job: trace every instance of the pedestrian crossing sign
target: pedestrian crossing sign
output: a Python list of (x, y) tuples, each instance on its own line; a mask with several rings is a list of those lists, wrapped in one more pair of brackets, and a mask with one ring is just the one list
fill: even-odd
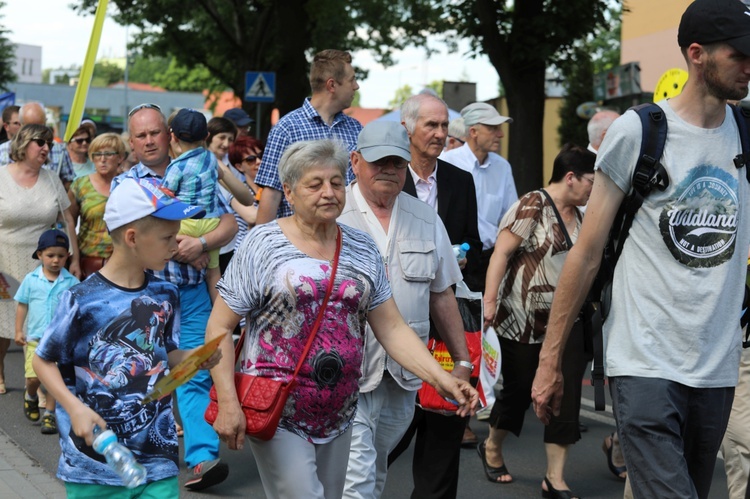
[(248, 71), (246, 74), (246, 80), (244, 100), (248, 102), (275, 102), (275, 91), (276, 85), (274, 72), (254, 72)]

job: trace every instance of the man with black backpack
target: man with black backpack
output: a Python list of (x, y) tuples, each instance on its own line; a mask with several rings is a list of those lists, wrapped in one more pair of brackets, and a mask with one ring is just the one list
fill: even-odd
[[(743, 300), (747, 249), (750, 245), (750, 185), (747, 179), (748, 158), (739, 130), (748, 131), (745, 122), (737, 121), (727, 101), (745, 98), (750, 80), (750, 11), (738, 0), (696, 0), (684, 11), (677, 39), (687, 63), (689, 78), (680, 96), (661, 102), (651, 119), (665, 123), (665, 128), (649, 124), (634, 112), (627, 112), (611, 126), (599, 152), (595, 183), (578, 242), (571, 250), (559, 280), (532, 394), (536, 413), (544, 423), (559, 410), (562, 383), (560, 365), (567, 336), (599, 268), (608, 236), (623, 201), (633, 199), (632, 191), (638, 191), (637, 208), (614, 270), (611, 305), (604, 327), (606, 370), (629, 477), (635, 498), (671, 497), (708, 498), (717, 452), (727, 423), (738, 372), (741, 339), (740, 313)], [(658, 140), (652, 130), (665, 129), (664, 151), (652, 157), (640, 149)]]

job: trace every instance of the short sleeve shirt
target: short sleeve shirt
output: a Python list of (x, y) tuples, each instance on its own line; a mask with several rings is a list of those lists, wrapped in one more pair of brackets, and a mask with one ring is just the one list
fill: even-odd
[[(159, 380), (169, 372), (167, 353), (176, 349), (179, 342), (179, 294), (174, 285), (147, 275), (144, 285), (138, 289), (124, 289), (110, 282), (97, 272), (80, 284), (63, 293), (52, 322), (45, 332), (36, 352), (42, 359), (57, 363), (67, 388), (82, 402), (100, 415), (117, 435), (119, 441), (133, 452), (137, 461), (147, 468), (149, 482), (179, 475), (178, 448), (170, 396), (141, 407), (140, 402)], [(57, 476), (65, 482), (110, 485), (122, 485), (122, 481), (103, 459), (72, 432), (70, 418), (65, 409), (59, 406), (56, 412), (61, 450)]]
[[(278, 191), (283, 191), (278, 172), (279, 161), (289, 145), (301, 141), (325, 139), (338, 139), (346, 146), (349, 152), (355, 151), (358, 137), (363, 127), (358, 121), (341, 112), (336, 114), (331, 125), (326, 124), (307, 98), (301, 107), (284, 116), (270, 131), (261, 164), (255, 180), (258, 185), (265, 187), (270, 187)], [(287, 217), (294, 211), (283, 196), (277, 214), (277, 218)], [(354, 177), (350, 164), (347, 174), (347, 181), (352, 181)]]
[[(524, 343), (541, 343), (544, 339), (552, 301), (562, 267), (569, 250), (552, 205), (542, 192), (534, 191), (525, 195), (510, 207), (500, 224), (499, 233), (506, 229), (523, 240), (520, 246), (508, 261), (506, 271), (499, 290), (494, 327), (501, 337)], [(575, 232), (569, 234), (572, 242), (577, 239), (581, 221), (578, 216)]]
[(89, 176), (78, 177), (72, 184), (70, 190), (74, 195), (80, 211), (80, 225), (78, 233), (78, 243), (81, 256), (89, 257), (108, 258), (112, 252), (112, 241), (103, 218), (108, 197), (97, 191), (91, 181)]
[(26, 328), (26, 339), (39, 341), (42, 337), (43, 333), (52, 320), (53, 315), (57, 307), (61, 293), (80, 282), (78, 279), (63, 268), (55, 281), (51, 283), (45, 276), (41, 264), (35, 270), (26, 275), (14, 297), (17, 302), (28, 305)]
[[(342, 225), (342, 249), (333, 289), (322, 323), (298, 376), (297, 381), (284, 410), (280, 426), (314, 443), (325, 443), (344, 433), (348, 428), (355, 413), (359, 390), (367, 313), (387, 300), (391, 295), (382, 260), (372, 239), (365, 233)], [(316, 318), (331, 274), (331, 262), (312, 258), (292, 246), (275, 221), (257, 227), (250, 231), (236, 252), (217, 288), (230, 309), (246, 318), (247, 338), (241, 360), (242, 372), (287, 381), (291, 378)]]

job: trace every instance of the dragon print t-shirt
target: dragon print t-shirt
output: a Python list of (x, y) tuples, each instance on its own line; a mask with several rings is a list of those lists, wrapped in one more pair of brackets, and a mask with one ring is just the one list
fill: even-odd
[[(97, 272), (88, 279), (61, 294), (57, 310), (36, 351), (41, 358), (57, 363), (68, 389), (107, 422), (108, 427), (117, 434), (119, 442), (128, 447), (148, 472), (147, 483), (178, 475), (178, 444), (169, 396), (141, 407), (140, 401), (162, 377), (169, 373), (167, 353), (177, 348), (179, 341), (179, 299), (177, 286), (147, 275), (145, 284), (139, 289), (124, 289), (110, 282)], [(56, 414), (62, 452), (59, 460), (58, 477), (65, 482), (122, 486), (122, 480), (106, 463), (104, 458), (73, 433), (68, 413), (58, 404)]]
[[(342, 248), (332, 293), (321, 324), (288, 399), (279, 426), (314, 443), (328, 442), (346, 431), (356, 411), (367, 313), (390, 298), (391, 293), (381, 257), (370, 235), (342, 224)], [(246, 316), (247, 336), (241, 361), (242, 372), (287, 381), (291, 378), (318, 314), (331, 274), (331, 262), (312, 258), (292, 246), (275, 221), (253, 228), (238, 248), (217, 288), (228, 307), (241, 316)]]
[[(671, 109), (668, 99), (659, 103), (667, 120), (668, 134), (661, 162), (669, 175), (669, 186), (663, 191), (653, 189), (635, 216), (614, 274), (611, 312), (604, 326), (606, 346), (606, 372), (608, 376), (635, 376), (665, 379), (698, 388), (728, 387), (737, 384), (740, 354), (740, 321), (750, 235), (748, 196), (750, 192), (745, 167), (738, 169), (733, 160), (742, 151), (735, 119), (729, 106), (722, 125), (712, 129), (701, 128), (686, 122)], [(599, 151), (597, 167), (625, 193), (629, 193), (641, 142), (642, 126), (636, 112), (628, 111), (611, 126)]]

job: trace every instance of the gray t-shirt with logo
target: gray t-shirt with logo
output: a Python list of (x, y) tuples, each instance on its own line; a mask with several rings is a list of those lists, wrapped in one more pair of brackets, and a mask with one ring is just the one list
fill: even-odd
[[(748, 197), (750, 190), (744, 168), (738, 171), (732, 160), (741, 150), (737, 126), (729, 106), (722, 126), (714, 129), (704, 129), (687, 123), (675, 114), (666, 101), (661, 101), (668, 122), (668, 137), (662, 162), (669, 174), (670, 184), (664, 192), (655, 190), (648, 196), (635, 217), (615, 272), (611, 314), (604, 325), (607, 376), (634, 376), (669, 379), (692, 387), (725, 387), (737, 384), (741, 333), (739, 322), (743, 298), (750, 233)], [(626, 113), (611, 126), (599, 151), (597, 166), (625, 192), (629, 192), (641, 141), (641, 124), (636, 112)]]

